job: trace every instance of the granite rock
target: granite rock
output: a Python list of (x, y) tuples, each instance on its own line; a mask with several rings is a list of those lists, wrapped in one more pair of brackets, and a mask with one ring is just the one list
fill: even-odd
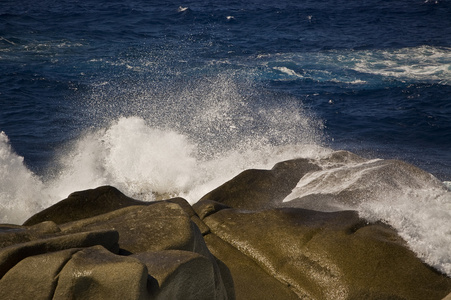
[(421, 189), (424, 183), (440, 190), (442, 184), (427, 173), (403, 162), (386, 160), (369, 161), (349, 152), (339, 151), (318, 159), (295, 159), (279, 163), (269, 170), (246, 170), (207, 194), (192, 206), (183, 197), (151, 202), (144, 202), (129, 198), (113, 187), (106, 186), (74, 193), (67, 198), (30, 218), (23, 226), (6, 224), (0, 225), (0, 299), (209, 299), (438, 299), (448, 299), (451, 292), (451, 279), (423, 263), (409, 248), (394, 228), (380, 222), (371, 223), (359, 217), (358, 211), (339, 208), (356, 202), (361, 195), (377, 194), (386, 189), (402, 190), (404, 186)]

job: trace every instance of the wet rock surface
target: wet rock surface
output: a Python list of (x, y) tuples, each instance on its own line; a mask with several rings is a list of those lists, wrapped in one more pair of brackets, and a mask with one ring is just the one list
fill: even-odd
[[(304, 196), (301, 190), (290, 204), (283, 201), (294, 191), (310, 185), (328, 192), (327, 197), (347, 197), (346, 201), (358, 194), (379, 187), (358, 185), (360, 190), (353, 189), (352, 181), (347, 190), (334, 193), (323, 178), (334, 173), (327, 172), (328, 164), (338, 165), (342, 162), (355, 161), (355, 172), (362, 172), (364, 160), (347, 152), (333, 154), (323, 165), (304, 159), (281, 162), (269, 170), (251, 170), (245, 171), (206, 195), (192, 206), (182, 197), (147, 203), (129, 198), (113, 187), (105, 187), (73, 193), (66, 199), (33, 216), (22, 225), (0, 224), (0, 299), (285, 299), (442, 299), (451, 293), (451, 279), (422, 262), (407, 246), (405, 242), (393, 228), (380, 222), (370, 223), (353, 210), (322, 211), (300, 207), (302, 203), (312, 203), (314, 196)], [(380, 184), (394, 186), (401, 177), (412, 185), (431, 178), (409, 165), (395, 161), (369, 162), (367, 177), (372, 178), (380, 172), (391, 178)], [(410, 178), (398, 175), (405, 172), (412, 174)], [(300, 187), (299, 182), (307, 178), (306, 185)]]

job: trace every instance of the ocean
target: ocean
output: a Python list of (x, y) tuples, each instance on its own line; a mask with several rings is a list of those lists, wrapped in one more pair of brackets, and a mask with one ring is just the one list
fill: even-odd
[[(136, 199), (152, 201), (159, 195), (182, 196), (191, 203), (245, 169), (268, 168), (283, 160), (301, 157), (317, 159), (336, 150), (347, 150), (369, 159), (399, 159), (424, 169), (451, 189), (451, 2), (443, 0), (355, 1), (328, 0), (304, 1), (191, 1), (21, 0), (1, 0), (0, 5), (0, 222), (20, 224), (33, 214), (65, 198), (72, 192), (109, 184)], [(420, 189), (394, 198), (390, 204), (372, 200), (355, 207), (367, 220), (387, 222), (398, 230), (418, 256), (439, 270), (451, 276), (451, 231), (451, 194), (445, 190), (439, 191), (425, 184)], [(337, 189), (344, 183), (334, 183)]]

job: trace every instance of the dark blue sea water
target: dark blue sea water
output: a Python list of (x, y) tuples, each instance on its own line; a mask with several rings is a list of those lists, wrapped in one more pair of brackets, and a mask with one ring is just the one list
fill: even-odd
[(451, 180), (451, 8), (451, 2), (443, 0), (355, 1), (326, 0), (284, 1), (191, 1), (41, 0), (0, 0), (0, 166), (0, 197), (3, 222), (21, 222), (32, 213), (65, 197), (71, 192), (104, 184), (115, 185), (130, 195), (152, 200), (152, 193), (178, 194), (196, 201), (200, 196), (246, 168), (267, 167), (280, 160), (303, 156), (312, 157), (329, 149), (350, 150), (368, 158), (394, 158), (407, 161), (431, 173), (443, 181)]

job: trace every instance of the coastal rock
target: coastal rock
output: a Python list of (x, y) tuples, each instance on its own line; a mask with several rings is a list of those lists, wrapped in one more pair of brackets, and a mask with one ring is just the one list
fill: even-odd
[(175, 203), (179, 205), (188, 215), (190, 219), (199, 229), (202, 234), (203, 235), (209, 233), (209, 229), (201, 219), (191, 205), (184, 199), (180, 197), (176, 197), (178, 198), (173, 198), (166, 200), (168, 202)]
[(0, 299), (147, 299), (147, 269), (139, 260), (129, 257), (116, 255), (101, 246), (94, 246), (86, 248), (76, 248), (26, 257), (5, 274), (0, 281)]
[(214, 263), (205, 256), (189, 251), (171, 250), (165, 251), (158, 251), (135, 254), (131, 256), (145, 264), (152, 279), (149, 284), (148, 288), (151, 292), (152, 299), (190, 299), (194, 300), (201, 299), (233, 299), (234, 292), (233, 289), (226, 290), (221, 280), (221, 277), (217, 278), (218, 270)]
[[(275, 208), (252, 212), (235, 209), (223, 209), (203, 219), (213, 234), (230, 246), (220, 248), (217, 238), (210, 239), (208, 234), (205, 238), (213, 253), (227, 262), (231, 256), (235, 256), (231, 270), (233, 277), (243, 279), (243, 273), (247, 273), (247, 283), (252, 280), (252, 272), (261, 277), (262, 272), (248, 270), (243, 271), (238, 265), (249, 265), (249, 260), (254, 263), (253, 270), (261, 269), (289, 289), (301, 299), (441, 299), (451, 288), (451, 279), (440, 274), (424, 264), (408, 249), (403, 241), (392, 228), (382, 224), (368, 224), (353, 211), (326, 212), (289, 208)], [(236, 288), (237, 299), (255, 299), (251, 292)], [(266, 285), (259, 287), (259, 293), (270, 295), (271, 291)], [(237, 256), (236, 250), (241, 252), (241, 258)]]
[(429, 173), (403, 161), (395, 160), (364, 160), (355, 156), (344, 155), (343, 150), (338, 155), (334, 153), (316, 162), (321, 169), (310, 173), (303, 177), (296, 185), (290, 195), (285, 198), (281, 206), (290, 207), (298, 207), (326, 211), (333, 211), (347, 209), (354, 209), (365, 199), (383, 200), (388, 197), (402, 196), (413, 190), (430, 189), (444, 190), (443, 183)]
[[(154, 296), (158, 299), (209, 299), (234, 299), (233, 287), (223, 285), (223, 278), (231, 282), (230, 274), (219, 268), (217, 261), (211, 254), (206, 245), (199, 229), (191, 219), (195, 218), (203, 224), (186, 200), (180, 198), (152, 203), (147, 206), (130, 206), (85, 219), (57, 225), (49, 221), (32, 226), (21, 226), (3, 225), (4, 230), (8, 236), (8, 245), (0, 250), (0, 284), (3, 288), (3, 299), (18, 299), (32, 295), (42, 295), (44, 299), (51, 294), (56, 299), (78, 298), (89, 299), (147, 299)], [(40, 238), (30, 241), (30, 233), (48, 227), (55, 230), (46, 230), (55, 236), (48, 238)], [(21, 277), (26, 278), (32, 286), (21, 295), (18, 283)], [(19, 238), (13, 239), (11, 230), (18, 234)], [(98, 234), (111, 235), (105, 237), (106, 241)], [(23, 240), (27, 242), (11, 244)], [(46, 274), (41, 274), (44, 267)], [(104, 231), (108, 228), (114, 231)]]
[(8, 246), (0, 249), (0, 279), (10, 269), (26, 257), (73, 248), (88, 247), (96, 245), (102, 245), (110, 251), (116, 253), (118, 252), (118, 233), (113, 230), (94, 230), (92, 231), (75, 233), (62, 235), (44, 239), (40, 239)]
[(126, 196), (117, 189), (110, 186), (104, 186), (93, 189), (71, 193), (67, 198), (36, 214), (29, 218), (23, 225), (28, 226), (43, 222), (44, 221), (52, 221), (57, 224), (60, 224), (91, 217), (113, 211), (124, 207), (140, 205), (147, 205), (147, 203), (130, 198)]
[(229, 181), (202, 197), (199, 201), (212, 200), (235, 208), (250, 209), (260, 209), (264, 207), (273, 206), (281, 202), (292, 190), (303, 176), (307, 173), (314, 170), (319, 170), (320, 168), (306, 159), (296, 159), (278, 163), (270, 170), (261, 170), (253, 169), (244, 171)]
[[(408, 247), (405, 242), (392, 227), (382, 223), (371, 223), (359, 217), (358, 211), (339, 209), (354, 202), (358, 204), (360, 195), (371, 194), (387, 196), (381, 192), (391, 189), (403, 193), (402, 188), (443, 188), (439, 181), (427, 173), (403, 162), (388, 160), (366, 160), (349, 152), (341, 151), (316, 159), (296, 159), (277, 164), (270, 170), (247, 170), (206, 195), (192, 207), (183, 197), (146, 203), (129, 198), (114, 188), (106, 187), (74, 193), (64, 200), (30, 218), (25, 226), (0, 224), (0, 299), (36, 298), (131, 299), (357, 299), (442, 299), (451, 293), (451, 279), (423, 263)], [(26, 281), (28, 286), (21, 288), (21, 283)]]
[(58, 282), (58, 274), (66, 262), (70, 260), (73, 254), (80, 250), (79, 248), (70, 249), (25, 257), (8, 271), (0, 280), (0, 299), (52, 299), (56, 287)]
[(194, 206), (197, 210), (201, 205), (205, 211), (199, 215), (207, 213), (206, 201), (213, 201), (229, 207), (252, 210), (274, 207), (295, 207), (326, 211), (336, 211), (346, 209), (355, 209), (361, 203), (361, 199), (381, 197), (397, 193), (405, 193), (405, 189), (444, 189), (443, 183), (429, 173), (403, 161), (395, 160), (368, 160), (347, 151), (337, 151), (315, 160), (311, 159), (296, 159), (282, 162), (277, 164), (270, 170), (246, 170), (212, 191), (203, 196)]
[(294, 300), (299, 298), (292, 290), (288, 284), (279, 280), (272, 275), (268, 273), (254, 260), (229, 243), (212, 233), (204, 237), (209, 249), (218, 260), (218, 264), (223, 271), (221, 273), (229, 273), (230, 281), (224, 280), (224, 283), (228, 290), (233, 289), (237, 299), (255, 300), (268, 299), (275, 299)]
[(53, 299), (131, 299), (148, 299), (147, 282), (148, 275), (146, 267), (136, 258), (116, 255), (99, 246), (83, 249), (73, 254), (71, 258), (64, 266), (58, 275), (58, 280)]
[(6, 247), (12, 245), (22, 243), (47, 237), (51, 236), (56, 233), (60, 232), (60, 228), (52, 221), (48, 221), (40, 223), (33, 226), (28, 227), (16, 225), (0, 225), (0, 248)]
[(199, 218), (203, 219), (211, 214), (223, 209), (230, 208), (230, 206), (228, 206), (222, 203), (216, 201), (210, 200), (201, 200), (203, 201), (199, 201), (193, 205), (193, 208), (196, 212), (199, 217)]
[(196, 225), (191, 221), (189, 215), (176, 203), (166, 201), (154, 202), (146, 206), (132, 206), (120, 209), (104, 214), (85, 219), (59, 225), (63, 233), (70, 233), (97, 230), (115, 229), (119, 234), (119, 246), (124, 253), (135, 253), (166, 250), (182, 250), (196, 252), (202, 254), (208, 253), (200, 231)]

